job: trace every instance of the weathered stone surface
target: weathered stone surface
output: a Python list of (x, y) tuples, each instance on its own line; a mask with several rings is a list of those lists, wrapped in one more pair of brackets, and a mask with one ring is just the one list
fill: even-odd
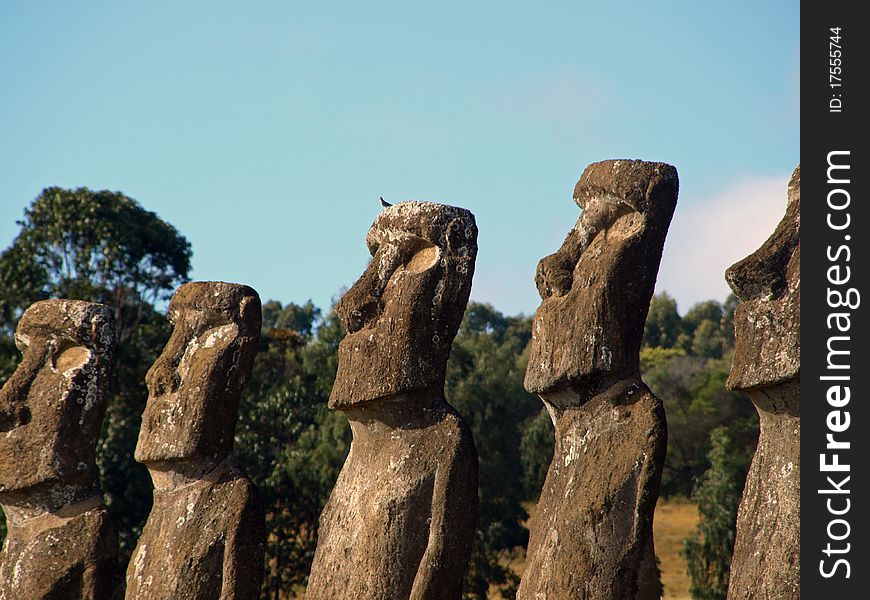
[(7, 518), (8, 533), (0, 559), (0, 599), (109, 599), (117, 583), (117, 533), (101, 498), (95, 462), (95, 448), (106, 406), (106, 394), (115, 345), (114, 318), (108, 306), (78, 301), (52, 300), (35, 303), (23, 314), (14, 337), (23, 354), (22, 362), (0, 392), (0, 501)]
[(760, 418), (760, 435), (739, 509), (736, 540), (732, 559), (728, 599), (766, 599), (799, 598), (800, 594), (800, 284), (800, 167), (793, 174), (788, 189), (788, 203), (785, 215), (772, 235), (756, 252), (728, 269), (726, 279), (740, 301), (734, 315), (736, 346), (727, 387), (746, 391), (756, 407)]
[(477, 457), (469, 429), (443, 396), (446, 362), (468, 300), (477, 248), (475, 219), (468, 210), (425, 202), (404, 202), (384, 209), (369, 231), (366, 241), (373, 258), (364, 274), (335, 307), (349, 332), (340, 345), (338, 373), (328, 404), (345, 412), (354, 434), (350, 452), (320, 520), (318, 542), (306, 595), (309, 600), (344, 598), (380, 600), (395, 599), (458, 599), (476, 522), (477, 494)]
[(149, 396), (134, 457), (148, 467), (155, 487), (153, 507), (127, 569), (127, 599), (257, 599), (262, 578), (265, 536), (263, 507), (258, 491), (233, 460), (231, 452), (241, 393), (250, 376), (260, 334), (261, 308), (258, 294), (247, 286), (217, 282), (199, 282), (182, 285), (172, 298), (168, 312), (175, 329), (163, 352), (147, 374)]
[(534, 317), (530, 358), (525, 379), (526, 390), (540, 395), (554, 422), (556, 441), (554, 455), (530, 527), (527, 561), (517, 598), (529, 600), (574, 598), (618, 600), (659, 598), (661, 594), (655, 562), (652, 524), (666, 448), (666, 423), (662, 404), (646, 387), (639, 377), (639, 351), (648, 307), (653, 292), (665, 237), (677, 201), (678, 181), (676, 170), (667, 164), (615, 159), (593, 164), (586, 168), (575, 188), (574, 199), (583, 211), (559, 251), (540, 260), (535, 280), (543, 301)]

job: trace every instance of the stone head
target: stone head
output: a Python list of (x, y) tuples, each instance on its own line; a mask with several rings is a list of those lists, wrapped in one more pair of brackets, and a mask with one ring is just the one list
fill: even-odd
[(443, 388), (447, 359), (468, 301), (477, 250), (477, 229), (473, 214), (465, 209), (427, 202), (401, 202), (383, 210), (369, 230), (366, 240), (372, 258), (364, 274), (344, 295), (335, 308), (347, 331), (338, 351), (338, 371), (329, 402), (329, 407), (342, 409), (401, 393), (428, 388)]
[(588, 166), (575, 186), (574, 199), (582, 211), (560, 250), (540, 260), (535, 279), (542, 301), (534, 317), (530, 355), (525, 381), (526, 390), (540, 395), (551, 405), (561, 408), (582, 403), (584, 399), (617, 381), (637, 374), (639, 370), (639, 350), (650, 300), (653, 293), (664, 242), (677, 199), (678, 181), (676, 169), (668, 164), (628, 160), (609, 160)]
[(259, 340), (261, 321), (261, 304), (257, 294), (251, 287), (223, 282), (196, 282), (182, 285), (170, 301), (168, 316), (174, 327), (170, 338), (163, 352), (147, 373), (146, 380), (149, 394), (135, 452), (135, 459), (146, 464), (202, 461), (223, 459), (231, 452), (241, 393), (251, 374)]
[(106, 398), (116, 341), (112, 311), (105, 305), (69, 300), (49, 300), (34, 303), (20, 319), (15, 335), (16, 344), (23, 354), (22, 362), (0, 391), (0, 492), (24, 490), (42, 484), (56, 483), (90, 485), (96, 483), (95, 448), (106, 406)]
[(735, 349), (731, 370), (727, 383), (728, 389), (747, 389), (781, 383), (798, 378), (800, 367), (800, 167), (796, 167), (788, 187), (788, 201), (785, 214), (772, 235), (754, 253), (730, 267), (725, 274), (726, 280), (740, 301), (734, 313)]

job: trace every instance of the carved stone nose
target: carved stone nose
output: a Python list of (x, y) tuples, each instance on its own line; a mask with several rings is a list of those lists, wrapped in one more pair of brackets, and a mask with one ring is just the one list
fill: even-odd
[(538, 264), (535, 277), (535, 282), (541, 298), (545, 300), (553, 296), (559, 297), (565, 295), (570, 291), (573, 281), (573, 265), (568, 263), (560, 253), (556, 253), (541, 259)]
[(147, 386), (151, 394), (155, 396), (160, 396), (173, 393), (177, 391), (179, 387), (179, 379), (176, 370), (165, 364), (155, 366), (150, 372), (154, 374), (148, 378)]
[(348, 333), (353, 333), (362, 329), (379, 315), (382, 309), (382, 302), (379, 297), (374, 263), (366, 271), (363, 275), (344, 295), (336, 305), (336, 311), (343, 323)]
[[(771, 260), (771, 255), (760, 250), (726, 269), (725, 277), (733, 292), (743, 301), (748, 301), (753, 299), (778, 296), (788, 286), (785, 277), (785, 265), (779, 265), (781, 261)], [(787, 257), (783, 256), (782, 260), (787, 261)]]
[(171, 339), (163, 353), (152, 366), (146, 374), (146, 385), (151, 396), (160, 396), (177, 392), (180, 386), (180, 377), (178, 373), (178, 367), (184, 352), (184, 344), (178, 340)]
[(44, 361), (42, 353), (37, 354), (33, 349), (26, 351), (21, 364), (0, 391), (0, 432), (5, 432), (24, 425), (30, 421), (30, 410), (26, 404), (26, 399), (33, 383)]

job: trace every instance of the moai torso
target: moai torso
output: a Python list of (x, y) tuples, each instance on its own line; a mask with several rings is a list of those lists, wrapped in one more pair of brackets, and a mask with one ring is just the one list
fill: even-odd
[(89, 599), (109, 599), (117, 585), (118, 534), (101, 497), (96, 473), (95, 448), (102, 421), (115, 341), (112, 312), (106, 306), (78, 301), (53, 300), (36, 303), (24, 313), (16, 332), (16, 342), (24, 353), (23, 360), (0, 394), (0, 501), (7, 518), (7, 534), (0, 557), (0, 600)]
[(317, 548), (305, 597), (310, 600), (340, 598), (381, 600), (398, 599), (458, 599), (476, 522), (477, 494), (477, 459), (469, 429), (443, 397), (443, 388), (447, 357), (467, 302), (476, 252), (476, 227), (471, 213), (462, 209), (429, 203), (407, 202), (388, 208), (376, 220), (366, 239), (374, 259), (367, 270), (336, 307), (349, 332), (339, 347), (339, 367), (329, 406), (345, 411), (353, 431), (352, 447), (320, 520)]
[(115, 526), (100, 498), (94, 498), (68, 510), (76, 516), (49, 515), (40, 520), (39, 516), (24, 526), (17, 526), (7, 521), (8, 535), (4, 544), (4, 557), (0, 569), (0, 600), (30, 599), (108, 599), (117, 585), (117, 566), (118, 544)]
[(731, 563), (728, 598), (736, 600), (800, 598), (800, 240), (800, 170), (798, 166), (789, 184), (787, 212), (774, 233), (756, 252), (728, 269), (725, 277), (740, 300), (734, 316), (736, 342), (733, 363), (727, 384), (730, 389), (740, 389), (747, 393), (758, 411), (760, 422), (760, 437), (747, 478), (739, 509), (735, 545)]
[(134, 598), (182, 598), (194, 600), (218, 598), (257, 598), (262, 575), (263, 525), (256, 526), (263, 518), (263, 507), (256, 489), (243, 473), (225, 462), (200, 479), (167, 491), (155, 492), (152, 510), (131, 560), (127, 575), (128, 598), (132, 587)]
[(556, 426), (554, 455), (532, 519), (526, 565), (517, 597), (529, 600), (574, 598), (592, 600), (658, 599), (661, 594), (654, 554), (652, 524), (666, 448), (666, 424), (662, 402), (648, 390), (639, 377), (639, 348), (667, 229), (676, 204), (678, 182), (675, 168), (667, 165), (637, 161), (608, 161), (588, 166), (573, 194), (583, 212), (558, 252), (540, 261), (536, 281), (543, 300), (533, 320), (532, 344), (525, 382), (526, 390), (540, 395)]
[(148, 468), (155, 486), (153, 507), (127, 569), (127, 599), (243, 600), (257, 598), (262, 577), (265, 536), (263, 506), (256, 488), (233, 461), (231, 453), (240, 394), (249, 377), (256, 352), (260, 326), (260, 303), (255, 291), (245, 286), (215, 282), (182, 285), (173, 297), (168, 310), (175, 329), (166, 347), (147, 375), (149, 394), (135, 455)]

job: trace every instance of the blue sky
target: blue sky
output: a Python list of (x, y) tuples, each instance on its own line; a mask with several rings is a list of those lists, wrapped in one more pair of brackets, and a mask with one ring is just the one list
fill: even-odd
[(121, 190), (177, 227), (194, 246), (193, 278), (246, 282), (267, 298), (328, 306), (331, 298), (360, 275), (368, 259), (363, 237), (379, 210), (378, 198), (429, 200), (471, 208), (478, 220), (480, 248), (472, 296), (508, 313), (533, 312), (539, 303), (532, 276), (538, 259), (556, 250), (579, 213), (571, 198), (574, 184), (587, 163), (609, 158), (639, 158), (674, 163), (681, 176), (680, 198), (665, 251), (658, 287), (676, 296), (682, 312), (698, 299), (725, 298), (724, 268), (759, 245), (784, 213), (786, 183), (799, 158), (799, 2), (662, 2), (417, 3), (165, 2), (20, 2), (0, 4), (0, 247), (7, 247), (17, 232), (16, 219), (44, 186)]

